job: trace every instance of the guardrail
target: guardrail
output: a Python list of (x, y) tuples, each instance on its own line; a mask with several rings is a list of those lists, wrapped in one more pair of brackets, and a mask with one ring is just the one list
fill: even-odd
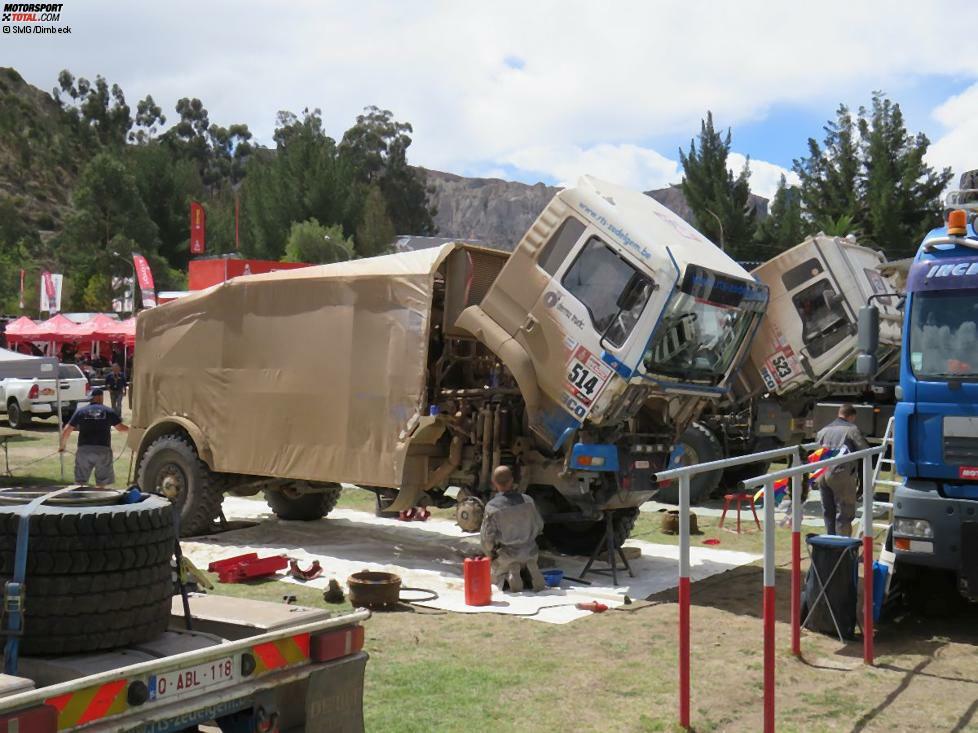
[(764, 729), (766, 733), (774, 732), (775, 678), (774, 652), (775, 636), (775, 531), (773, 489), (775, 482), (784, 479), (792, 480), (792, 577), (791, 616), (793, 654), (800, 657), (800, 556), (801, 494), (805, 475), (821, 469), (861, 460), (863, 488), (863, 548), (864, 600), (863, 615), (864, 663), (872, 665), (874, 656), (873, 641), (873, 535), (872, 531), (873, 501), (873, 459), (886, 449), (881, 445), (815, 462), (797, 465), (745, 480), (741, 484), (748, 489), (763, 486), (765, 491), (764, 514), (765, 521), (764, 554), (763, 626), (764, 630)]
[[(782, 458), (791, 458), (797, 464), (801, 463), (801, 451), (804, 446), (796, 445), (730, 458), (657, 472), (654, 478), (655, 482), (679, 480), (679, 537), (680, 541), (678, 598), (679, 612), (679, 711), (680, 725), (688, 729), (690, 725), (690, 532), (689, 521), (691, 477), (696, 474), (764, 461)], [(773, 501), (765, 500), (765, 508), (769, 505), (773, 508)]]

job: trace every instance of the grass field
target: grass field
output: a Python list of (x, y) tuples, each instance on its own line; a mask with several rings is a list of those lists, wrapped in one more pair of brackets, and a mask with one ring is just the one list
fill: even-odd
[[(367, 676), (365, 710), (368, 731), (677, 731), (677, 656), (675, 591), (668, 591), (637, 604), (559, 626), (505, 616), (453, 614), (419, 609), (375, 614), (367, 623)], [(943, 620), (909, 617), (877, 629), (877, 665), (863, 667), (861, 642), (845, 643), (805, 631), (803, 638), (804, 658), (795, 660), (788, 652), (788, 530), (778, 529), (777, 720), (779, 731), (978, 731), (978, 615), (972, 607)], [(692, 718), (696, 731), (757, 731), (761, 729), (761, 569), (758, 563), (695, 583), (692, 590)], [(56, 482), (60, 476), (54, 426), (41, 423), (25, 439), (10, 444), (11, 466), (35, 462), (15, 474), (31, 482)], [(320, 592), (271, 580), (247, 585), (218, 585), (216, 593), (279, 601), (288, 593), (304, 605), (324, 607)], [(723, 549), (761, 551), (761, 536), (756, 533), (735, 534), (716, 528), (713, 519), (701, 516), (694, 545), (715, 537)], [(677, 538), (660, 533), (658, 514), (641, 514), (633, 536), (652, 542), (675, 543)], [(341, 507), (373, 511), (372, 494), (350, 489), (341, 496)], [(123, 486), (130, 456), (124, 452), (117, 463), (118, 485)], [(124, 435), (115, 435), (116, 455), (123, 449)], [(71, 477), (71, 456), (66, 457), (66, 476)]]

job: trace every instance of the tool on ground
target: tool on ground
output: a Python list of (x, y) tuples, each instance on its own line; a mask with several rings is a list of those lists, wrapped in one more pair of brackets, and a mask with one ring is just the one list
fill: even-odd
[(602, 613), (608, 610), (609, 607), (605, 604), (595, 601), (588, 602), (580, 602), (575, 604), (575, 607), (580, 610), (590, 611), (594, 613)]
[(194, 564), (187, 556), (182, 556), (178, 564), (180, 576), (180, 582), (185, 585), (195, 583), (199, 587), (209, 590), (213, 589), (214, 585), (206, 574), (194, 565)]
[(288, 560), (285, 556), (279, 555), (259, 558), (257, 553), (247, 553), (238, 556), (210, 563), (208, 567), (208, 572), (217, 572), (220, 583), (235, 583), (251, 579), (271, 576), (288, 566)]
[(285, 604), (290, 605), (297, 603), (297, 597), (294, 595), (283, 595), (282, 600)]
[(323, 570), (318, 560), (314, 560), (308, 568), (304, 570), (299, 567), (298, 561), (294, 559), (289, 559), (289, 575), (295, 579), (305, 581), (311, 580), (318, 577), (322, 574)]
[(489, 605), (492, 599), (491, 576), (491, 562), (488, 557), (465, 558), (463, 565), (464, 593), (466, 605), (475, 606), (482, 606)]
[(328, 603), (337, 604), (341, 603), (345, 600), (345, 596), (337, 580), (335, 579), (330, 579), (326, 590), (324, 591), (323, 596), (324, 601)]

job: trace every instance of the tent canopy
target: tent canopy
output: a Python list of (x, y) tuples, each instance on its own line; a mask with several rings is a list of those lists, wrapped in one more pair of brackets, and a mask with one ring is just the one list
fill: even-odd
[(5, 333), (10, 344), (28, 342), (51, 341), (58, 343), (87, 343), (98, 341), (124, 342), (128, 345), (133, 345), (135, 340), (135, 319), (120, 321), (104, 314), (99, 314), (81, 323), (75, 323), (60, 313), (41, 323), (36, 323), (25, 317), (21, 317), (8, 324)]

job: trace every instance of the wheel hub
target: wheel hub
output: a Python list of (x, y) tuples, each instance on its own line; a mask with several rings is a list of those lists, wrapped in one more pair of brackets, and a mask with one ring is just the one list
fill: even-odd
[(186, 482), (182, 472), (178, 467), (171, 464), (164, 467), (160, 474), (160, 478), (158, 482), (158, 487), (161, 493), (169, 499), (175, 499), (184, 493)]

